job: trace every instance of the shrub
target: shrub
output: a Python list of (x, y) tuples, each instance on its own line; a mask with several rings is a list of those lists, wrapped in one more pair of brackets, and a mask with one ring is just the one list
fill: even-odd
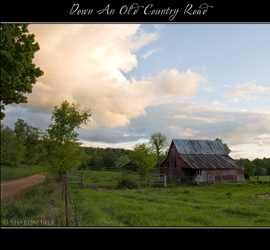
[(132, 179), (130, 175), (126, 174), (125, 173), (122, 177), (117, 179), (117, 187), (120, 188), (127, 188), (132, 189), (137, 188), (139, 187), (137, 183), (133, 180)]

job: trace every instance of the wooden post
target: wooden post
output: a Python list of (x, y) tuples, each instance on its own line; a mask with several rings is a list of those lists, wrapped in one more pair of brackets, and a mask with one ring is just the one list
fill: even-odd
[(222, 175), (220, 175), (221, 181), (221, 183), (223, 183), (222, 179)]
[(68, 208), (67, 193), (67, 178), (65, 174), (64, 178), (65, 196), (65, 210), (66, 220), (66, 224), (67, 228), (69, 226), (68, 215)]
[(62, 188), (62, 202), (64, 199), (64, 181), (63, 174), (61, 174)]
[(166, 174), (164, 172), (164, 187), (166, 187)]
[(81, 188), (83, 188), (83, 183), (84, 173), (82, 173), (81, 182)]

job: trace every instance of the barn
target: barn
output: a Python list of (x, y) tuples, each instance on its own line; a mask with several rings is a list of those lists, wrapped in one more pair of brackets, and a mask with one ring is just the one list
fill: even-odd
[(195, 183), (199, 185), (232, 182), (245, 182), (244, 173), (244, 167), (229, 157), (229, 150), (223, 145), (221, 141), (207, 140), (191, 140), (173, 139), (170, 146), (167, 157), (162, 163), (160, 167), (160, 173), (167, 175), (167, 181), (177, 181), (181, 184), (190, 184)]

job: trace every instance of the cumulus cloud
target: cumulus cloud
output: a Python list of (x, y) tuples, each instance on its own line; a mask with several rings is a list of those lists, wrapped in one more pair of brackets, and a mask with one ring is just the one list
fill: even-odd
[(231, 100), (234, 102), (239, 102), (241, 98), (246, 99), (244, 100), (249, 101), (257, 98), (257, 96), (252, 96), (252, 94), (268, 94), (270, 93), (270, 89), (269, 87), (257, 86), (255, 83), (255, 81), (251, 81), (246, 83), (240, 84), (235, 87), (235, 91), (224, 94), (224, 97), (232, 98)]
[(30, 32), (35, 34), (35, 38), (39, 43), (41, 50), (36, 54), (35, 62), (44, 72), (44, 76), (40, 77), (32, 92), (28, 97), (27, 107), (33, 112), (51, 112), (54, 106), (59, 105), (64, 99), (71, 102), (80, 103), (81, 107), (90, 107), (93, 113), (92, 121), (87, 128), (93, 128), (102, 126), (109, 127), (125, 126), (129, 124), (132, 117), (144, 115), (146, 107), (170, 101), (174, 98), (187, 99), (195, 96), (198, 92), (202, 76), (190, 70), (183, 72), (175, 70), (163, 70), (156, 76), (150, 79), (139, 81), (135, 79), (127, 80), (123, 73), (127, 73), (137, 66), (138, 61), (135, 52), (147, 44), (159, 38), (159, 32), (147, 33), (136, 24), (129, 25), (123, 24), (119, 25), (115, 24), (93, 24), (85, 25), (81, 24), (71, 25), (59, 24), (55, 25), (47, 24), (40, 25), (32, 24), (28, 27)]

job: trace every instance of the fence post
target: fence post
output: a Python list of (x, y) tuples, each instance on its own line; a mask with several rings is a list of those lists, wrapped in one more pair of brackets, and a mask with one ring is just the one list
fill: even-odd
[(81, 188), (83, 188), (83, 183), (84, 173), (82, 171), (81, 184)]
[(164, 172), (164, 187), (166, 187), (166, 174)]
[(65, 196), (65, 208), (66, 220), (66, 224), (67, 228), (69, 226), (68, 215), (68, 210), (67, 195), (67, 177), (65, 173), (64, 178), (64, 182)]

